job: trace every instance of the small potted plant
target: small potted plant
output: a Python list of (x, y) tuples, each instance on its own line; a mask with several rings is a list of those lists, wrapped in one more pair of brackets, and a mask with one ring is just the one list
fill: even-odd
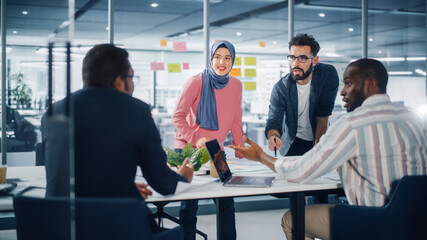
[(32, 101), (32, 90), (24, 81), (24, 75), (20, 72), (11, 75), (11, 80), (12, 78), (15, 82), (15, 88), (13, 88), (10, 92), (10, 96), (9, 96), (16, 104), (16, 108), (19, 109), (31, 109)]

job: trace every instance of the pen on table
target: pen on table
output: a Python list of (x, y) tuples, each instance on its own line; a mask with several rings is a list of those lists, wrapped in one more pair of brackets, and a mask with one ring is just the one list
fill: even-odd
[[(277, 152), (276, 145), (274, 147), (275, 157), (277, 157)], [(276, 144), (276, 135), (274, 135), (274, 143)]]

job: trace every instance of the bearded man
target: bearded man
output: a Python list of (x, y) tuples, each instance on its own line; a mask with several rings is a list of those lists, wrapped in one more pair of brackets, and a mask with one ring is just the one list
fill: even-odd
[(313, 37), (306, 34), (298, 34), (289, 41), (289, 54), (286, 58), (289, 60), (291, 72), (279, 80), (274, 86), (271, 94), (268, 117), (265, 130), (265, 134), (268, 140), (268, 146), (271, 151), (278, 149), (282, 156), (291, 156), (302, 155), (311, 149), (319, 140), (322, 135), (326, 132), (328, 125), (328, 119), (333, 110), (339, 84), (339, 78), (336, 70), (332, 65), (320, 63), (317, 55), (320, 49), (320, 45)]

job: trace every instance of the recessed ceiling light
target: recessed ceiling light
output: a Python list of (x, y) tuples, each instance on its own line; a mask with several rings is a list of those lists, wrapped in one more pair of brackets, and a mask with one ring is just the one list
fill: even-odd
[[(424, 76), (426, 76), (426, 72), (420, 69), (415, 69), (415, 72)], [(427, 114), (427, 111), (426, 112)]]
[(372, 42), (375, 40), (373, 38), (369, 38), (369, 41)]
[(11, 33), (15, 34), (19, 33), (15, 30)]
[(326, 16), (325, 13), (319, 13), (318, 16), (323, 18), (324, 17)]
[(355, 30), (352, 28), (348, 28), (348, 30), (349, 32), (353, 32)]
[(237, 36), (241, 36), (243, 34), (240, 32), (236, 32), (236, 34)]
[(388, 74), (391, 75), (411, 75), (414, 73), (411, 71), (389, 71)]
[(377, 52), (380, 54), (382, 54), (382, 51), (380, 50)]
[(272, 44), (276, 45), (277, 43), (277, 41), (273, 41)]
[(376, 60), (386, 62), (401, 62), (405, 61), (405, 58), (403, 57), (387, 57), (383, 58), (376, 58)]
[(28, 11), (22, 11), (22, 12), (23, 15), (27, 15), (28, 13)]
[(160, 5), (157, 3), (152, 3), (150, 6), (154, 8), (158, 7)]
[(406, 60), (409, 61), (426, 61), (426, 57), (407, 57)]
[(109, 30), (109, 26), (108, 26), (104, 29)]

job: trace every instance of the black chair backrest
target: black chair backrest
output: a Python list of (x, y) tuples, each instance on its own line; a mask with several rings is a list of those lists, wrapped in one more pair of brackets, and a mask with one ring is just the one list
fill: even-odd
[(35, 143), (37, 139), (37, 135), (35, 129), (36, 129), (34, 125), (29, 122), (24, 118), (22, 118), (18, 111), (15, 109), (11, 109), (11, 119), (13, 122), (13, 128), (16, 139), (21, 141), (25, 141), (29, 143), (30, 144), (35, 144)]
[(426, 236), (425, 229), (427, 226), (427, 175), (421, 176), (405, 176), (399, 181), (393, 194), (389, 202), (384, 207), (370, 207), (346, 205), (336, 205), (333, 210), (332, 227), (332, 239), (337, 240), (346, 240), (369, 239), (381, 240), (400, 239), (421, 239)]
[(424, 236), (427, 239), (427, 235), (425, 232), (427, 225), (427, 175), (422, 176), (406, 176), (401, 179), (397, 185), (395, 191), (388, 204), (383, 207), (388, 211), (387, 217), (383, 223), (385, 227), (383, 239), (397, 239), (396, 237), (401, 236), (406, 238), (404, 239), (419, 239), (418, 237)]
[[(107, 239), (152, 239), (152, 234), (148, 214), (148, 210), (143, 200), (134, 198), (76, 198), (75, 210), (76, 216), (76, 236), (78, 240)], [(22, 196), (18, 196), (14, 198), (14, 206), (18, 240), (36, 239), (53, 240), (66, 240), (70, 239), (70, 202), (69, 198), (38, 198)]]

